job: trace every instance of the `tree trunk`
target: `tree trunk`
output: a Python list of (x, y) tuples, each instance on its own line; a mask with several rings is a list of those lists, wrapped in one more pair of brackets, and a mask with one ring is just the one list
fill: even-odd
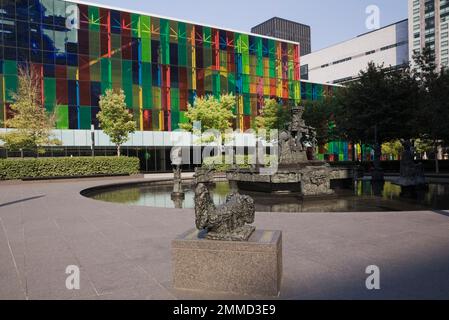
[(434, 149), (435, 155), (435, 172), (438, 174), (440, 172), (439, 167), (439, 160), (438, 158), (439, 154), (438, 145), (437, 141), (434, 141), (434, 147), (435, 151)]
[(119, 145), (117, 145), (117, 157), (120, 157), (121, 155), (121, 146)]
[(374, 156), (373, 163), (374, 167), (372, 171), (372, 180), (375, 181), (383, 181), (384, 179), (384, 174), (381, 165), (382, 145), (381, 143), (376, 143), (374, 146)]

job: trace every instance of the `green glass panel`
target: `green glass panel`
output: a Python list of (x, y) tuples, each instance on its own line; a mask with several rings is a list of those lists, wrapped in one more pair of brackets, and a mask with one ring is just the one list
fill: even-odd
[(172, 111), (171, 114), (171, 131), (179, 129), (180, 117), (180, 112), (178, 111)]
[(111, 63), (110, 59), (106, 58), (102, 58), (101, 61), (101, 80), (102, 84), (106, 83), (110, 83), (112, 82), (111, 69)]
[(170, 32), (170, 25), (168, 20), (164, 19), (160, 19), (160, 28), (161, 32), (160, 36), (161, 44), (162, 64), (167, 65), (171, 64), (170, 63), (170, 48), (169, 44), (170, 44), (169, 38)]
[(149, 38), (144, 37), (141, 41), (142, 51), (142, 61), (145, 62), (151, 62), (151, 39)]
[(317, 96), (318, 100), (322, 100), (323, 96), (323, 91), (324, 93), (323, 86), (321, 85), (317, 85)]
[(152, 120), (153, 129), (156, 131), (160, 130), (159, 115), (160, 111), (158, 110), (154, 110), (153, 109)]
[(100, 20), (99, 9), (98, 7), (90, 6), (88, 7), (89, 21), (89, 30), (99, 31), (100, 29)]
[(45, 78), (44, 81), (44, 89), (45, 105), (49, 105), (49, 106), (57, 104), (56, 103), (56, 79), (52, 78)]
[(239, 33), (235, 33), (234, 37), (235, 45), (235, 53), (241, 54), (242, 52), (242, 45), (241, 34)]
[(229, 73), (228, 76), (228, 88), (230, 92), (235, 92), (235, 75), (233, 73)]
[(91, 128), (91, 108), (88, 106), (81, 106), (79, 109), (80, 125), (80, 129), (82, 129), (86, 130)]
[(4, 75), (0, 74), (0, 111), (3, 111), (3, 104), (5, 96), (4, 98), (3, 94), (3, 85), (4, 81), (3, 76)]
[(269, 77), (271, 78), (275, 78), (277, 77), (276, 72), (276, 62), (275, 58), (271, 58), (270, 56), (269, 61)]
[(133, 109), (137, 110), (137, 114), (139, 114), (140, 102), (140, 89), (139, 85), (133, 84), (132, 87), (132, 105)]
[(217, 98), (218, 98), (221, 92), (221, 85), (220, 78), (220, 74), (216, 72), (214, 72), (213, 75), (213, 95)]
[(6, 75), (17, 75), (17, 65), (16, 61), (6, 60), (3, 63), (3, 73)]
[(175, 88), (171, 88), (170, 91), (171, 109), (172, 112), (179, 112), (180, 110), (179, 93), (179, 89)]
[(101, 49), (100, 48), (100, 35), (98, 31), (90, 31), (89, 34), (89, 53), (92, 59), (97, 59), (99, 58)]
[(312, 100), (312, 84), (310, 83), (306, 83), (306, 96), (307, 100)]
[(243, 98), (243, 104), (244, 102), (243, 109), (244, 115), (251, 115), (250, 94), (245, 94)]
[(186, 24), (182, 22), (178, 22), (178, 38), (181, 40), (185, 40), (187, 39), (186, 28)]
[(140, 25), (141, 37), (144, 38), (151, 38), (151, 18), (148, 16), (141, 16), (140, 19)]
[(249, 93), (250, 91), (250, 76), (244, 74), (243, 76), (242, 74), (243, 88), (243, 93)]
[(60, 105), (56, 107), (56, 128), (59, 129), (68, 129), (69, 127), (68, 110), (68, 106), (64, 105)]
[(7, 75), (4, 76), (5, 86), (5, 97), (7, 102), (11, 102), (12, 100), (12, 96), (17, 90), (17, 76)]
[(142, 90), (142, 98), (143, 100), (142, 105), (143, 109), (150, 110), (148, 109), (152, 109), (152, 87), (150, 86), (148, 87), (143, 87)]
[(152, 87), (153, 108), (153, 109), (160, 110), (161, 108), (161, 91), (160, 87)]
[(132, 37), (137, 38), (140, 36), (139, 30), (140, 22), (140, 15), (138, 14), (132, 13), (131, 16), (131, 23), (132, 33)]
[(128, 60), (122, 60), (122, 82), (125, 83), (132, 83), (133, 81), (133, 76), (132, 61)]
[(178, 45), (178, 62), (179, 66), (183, 66), (183, 67), (187, 66), (187, 45), (185, 40), (180, 39), (180, 43)]
[(209, 27), (203, 27), (203, 47), (207, 48), (211, 48), (211, 28)]
[(270, 39), (269, 38), (268, 43), (269, 55), (270, 59), (276, 59), (276, 44), (274, 40)]
[(133, 104), (133, 86), (132, 82), (128, 82), (124, 81), (122, 83), (122, 88), (124, 92), (126, 98), (125, 99), (126, 106), (129, 108), (132, 108)]
[(263, 54), (263, 47), (262, 38), (256, 38), (256, 48), (257, 54), (256, 65), (256, 75), (260, 77), (263, 77), (264, 73)]
[(142, 66), (141, 70), (142, 74), (142, 85), (145, 86), (151, 86), (152, 84), (152, 67), (151, 63), (148, 63), (144, 62), (140, 65)]
[(179, 122), (182, 123), (188, 123), (189, 121), (189, 120), (186, 116), (184, 111), (181, 111), (180, 114), (180, 118)]

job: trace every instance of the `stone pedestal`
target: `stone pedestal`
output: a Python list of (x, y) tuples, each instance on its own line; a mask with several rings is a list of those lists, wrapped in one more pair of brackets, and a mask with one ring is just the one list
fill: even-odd
[(172, 254), (173, 284), (175, 289), (197, 290), (206, 292), (227, 293), (257, 296), (268, 296), (275, 297), (279, 295), (282, 277), (282, 231), (272, 231), (256, 230), (247, 242), (215, 241), (204, 239), (204, 234), (197, 230), (191, 230), (172, 241)]

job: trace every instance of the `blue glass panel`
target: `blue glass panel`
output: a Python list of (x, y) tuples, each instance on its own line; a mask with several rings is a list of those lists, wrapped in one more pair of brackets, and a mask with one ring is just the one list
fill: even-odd
[(17, 1), (13, 0), (2, 0), (3, 18), (6, 19), (12, 20), (16, 20), (16, 14), (15, 12), (16, 8), (15, 3)]
[(264, 38), (262, 40), (262, 47), (263, 57), (269, 57), (269, 48), (268, 39)]
[(55, 76), (55, 65), (48, 64), (44, 64), (44, 69), (43, 67), (44, 73), (44, 77), (49, 77), (54, 78)]
[(73, 80), (68, 80), (68, 104), (74, 106), (78, 105), (77, 96), (77, 81)]
[(151, 43), (152, 58), (152, 62), (153, 64), (157, 64), (160, 63), (160, 42), (156, 40), (152, 40)]
[(179, 88), (179, 82), (178, 67), (174, 66), (171, 66), (170, 69), (171, 69), (170, 78), (170, 86), (173, 88)]
[(78, 129), (78, 110), (77, 106), (69, 106), (68, 111), (69, 109), (69, 129)]
[(17, 46), (21, 48), (29, 48), (30, 44), (30, 36), (29, 23), (24, 21), (17, 21)]
[(99, 106), (99, 98), (101, 94), (101, 83), (99, 82), (91, 82), (91, 105), (94, 106)]
[(174, 66), (178, 66), (178, 44), (174, 43), (170, 43), (170, 65)]
[(30, 22), (41, 23), (42, 19), (42, 7), (39, 0), (29, 0), (29, 13), (28, 11), (29, 16), (29, 20)]
[(119, 11), (112, 10), (110, 11), (111, 23), (111, 32), (116, 34), (120, 34), (121, 32), (121, 15)]
[(158, 88), (161, 84), (161, 78), (160, 69), (159, 65), (155, 64), (152, 64), (152, 76), (153, 86), (158, 86)]
[(227, 48), (227, 38), (226, 31), (222, 30), (220, 30), (219, 33), (219, 39), (220, 49), (222, 50), (226, 50)]
[(16, 18), (17, 20), (28, 21), (28, 0), (16, 0)]

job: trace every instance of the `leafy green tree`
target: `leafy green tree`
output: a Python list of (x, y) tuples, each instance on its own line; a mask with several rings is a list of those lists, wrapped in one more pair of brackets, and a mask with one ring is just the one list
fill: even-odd
[(303, 117), (307, 125), (315, 128), (317, 136), (316, 138), (319, 145), (323, 145), (331, 141), (335, 140), (339, 138), (338, 132), (338, 128), (336, 128), (335, 118), (334, 114), (338, 107), (336, 97), (325, 97), (324, 99), (317, 101), (307, 101), (304, 103), (305, 111)]
[(394, 157), (397, 159), (402, 154), (403, 150), (404, 150), (403, 145), (400, 140), (392, 140), (394, 141), (387, 142), (382, 145), (382, 151), (383, 155), (385, 155), (389, 157), (393, 156)]
[(419, 86), (419, 107), (417, 110), (416, 125), (419, 130), (420, 139), (432, 141), (435, 155), (435, 162), (436, 172), (439, 173), (439, 167), (438, 150), (442, 143), (448, 143), (449, 141), (449, 82), (449, 70), (445, 69), (437, 70), (434, 55), (430, 48), (424, 48), (421, 53), (414, 56), (415, 66), (413, 72)]
[(279, 104), (275, 99), (265, 99), (261, 114), (256, 118), (256, 125), (257, 129), (264, 129), (268, 131), (275, 129), (284, 129), (287, 123), (289, 123), (291, 118), (291, 106)]
[(52, 138), (51, 130), (54, 128), (55, 120), (55, 114), (47, 112), (43, 105), (40, 86), (41, 80), (39, 75), (31, 68), (21, 66), (18, 70), (18, 87), (17, 92), (11, 92), (13, 102), (11, 105), (12, 117), (5, 121), (5, 126), (16, 130), (0, 135), (0, 140), (3, 140), (6, 148), (15, 151), (27, 149), (36, 150), (38, 154), (45, 152), (44, 146), (57, 145), (62, 144), (59, 140)]
[(380, 165), (381, 149), (382, 143), (398, 139), (410, 139), (416, 137), (417, 131), (415, 124), (418, 93), (418, 88), (415, 79), (411, 77), (408, 69), (404, 70), (395, 69), (391, 70), (386, 69), (369, 62), (367, 70), (361, 71), (359, 81), (354, 82), (339, 90), (338, 103), (339, 107), (336, 114), (338, 128), (348, 141), (352, 141), (356, 143), (373, 145), (375, 153), (375, 166), (377, 170), (381, 170)]
[(202, 132), (213, 129), (223, 133), (228, 129), (232, 127), (232, 122), (236, 117), (233, 112), (236, 105), (236, 97), (232, 94), (225, 94), (217, 98), (213, 96), (199, 97), (196, 98), (193, 105), (189, 104), (188, 109), (185, 115), (189, 121), (186, 123), (181, 123), (179, 128), (189, 131), (193, 130), (193, 124), (196, 122), (200, 122)]
[(126, 107), (125, 99), (126, 99), (123, 89), (118, 92), (108, 89), (100, 98), (100, 111), (97, 115), (98, 121), (99, 119), (101, 129), (109, 136), (111, 141), (116, 145), (117, 151), (117, 156), (120, 157), (121, 153), (121, 145), (129, 140), (129, 134), (135, 132), (136, 128), (136, 123), (133, 119), (133, 117)]

